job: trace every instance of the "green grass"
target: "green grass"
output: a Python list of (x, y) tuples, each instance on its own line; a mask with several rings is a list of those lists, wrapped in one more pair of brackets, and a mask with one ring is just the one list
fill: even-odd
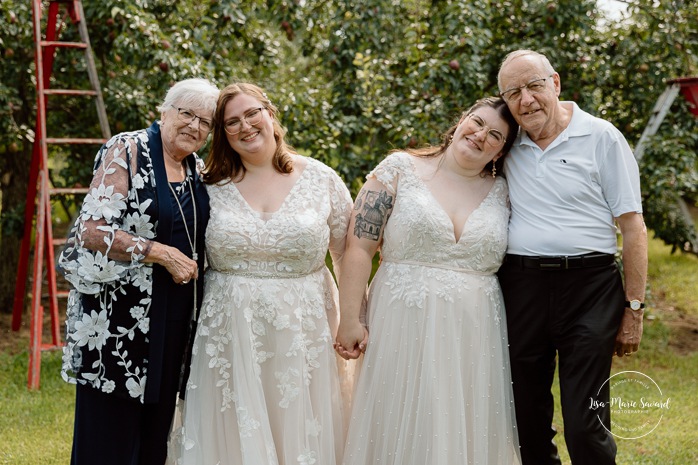
[(672, 255), (670, 246), (665, 245), (662, 241), (654, 239), (649, 242), (649, 254), (651, 258), (649, 264), (649, 279), (651, 286), (650, 299), (668, 299), (675, 310), (698, 317), (698, 260), (697, 256), (677, 253)]
[[(698, 463), (698, 396), (696, 396), (698, 375), (698, 352), (677, 352), (676, 339), (680, 336), (671, 323), (688, 314), (698, 321), (698, 300), (694, 294), (698, 286), (698, 258), (670, 253), (670, 248), (653, 239), (650, 244), (650, 313), (655, 319), (645, 321), (645, 331), (640, 351), (628, 359), (614, 359), (613, 373), (628, 370), (639, 371), (649, 376), (657, 382), (665, 395), (671, 398), (671, 406), (656, 430), (644, 437), (636, 440), (617, 439), (618, 449), (618, 463), (624, 465), (682, 465)], [(0, 459), (0, 465), (66, 465), (69, 461), (72, 436), (72, 420), (74, 404), (74, 387), (63, 382), (60, 377), (61, 355), (59, 351), (45, 352), (42, 356), (41, 389), (36, 391), (27, 391), (27, 342), (26, 337), (15, 344), (21, 351), (0, 352)], [(570, 464), (564, 443), (564, 433), (559, 403), (559, 393), (556, 386), (554, 393), (556, 401), (555, 425), (558, 431), (557, 441), (564, 465)], [(3, 329), (1, 338), (20, 337)]]
[[(662, 321), (655, 321), (645, 325), (645, 335), (640, 352), (627, 359), (614, 359), (612, 374), (624, 371), (640, 371), (655, 380), (665, 396), (671, 398), (670, 407), (655, 430), (646, 436), (638, 439), (616, 439), (618, 450), (617, 463), (625, 465), (684, 465), (698, 463), (698, 422), (698, 398), (696, 394), (698, 375), (698, 353), (682, 356), (676, 355), (668, 346), (668, 332)], [(569, 465), (570, 461), (564, 444), (562, 420), (559, 398), (559, 392), (556, 385), (554, 392), (556, 402), (554, 423), (558, 432), (556, 439), (564, 465)]]
[[(655, 431), (639, 439), (616, 439), (618, 450), (617, 463), (625, 465), (681, 465), (698, 463), (698, 395), (698, 352), (681, 355), (675, 348), (680, 337), (698, 337), (695, 333), (681, 336), (671, 324), (681, 318), (698, 316), (698, 257), (682, 254), (671, 254), (671, 247), (656, 239), (651, 239), (649, 245), (649, 271), (648, 315), (652, 318), (645, 320), (643, 338), (639, 352), (628, 358), (614, 358), (612, 373), (624, 371), (638, 371), (654, 379), (665, 395), (671, 399), (670, 408)], [(556, 438), (563, 465), (571, 465), (565, 446), (563, 425), (556, 377), (554, 393), (556, 401), (554, 423), (558, 433)]]
[(27, 389), (27, 369), (28, 353), (25, 351), (15, 355), (0, 353), (0, 442), (0, 465), (64, 465), (70, 462), (74, 400), (74, 387), (62, 381), (60, 377), (61, 357), (60, 351), (45, 352), (42, 356), (41, 375), (41, 389), (31, 391)]

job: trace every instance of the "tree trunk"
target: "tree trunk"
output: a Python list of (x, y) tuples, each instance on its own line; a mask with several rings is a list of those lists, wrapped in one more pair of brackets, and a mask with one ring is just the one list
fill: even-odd
[[(0, 159), (0, 186), (2, 200), (0, 230), (0, 250), (2, 250), (2, 257), (0, 261), (0, 312), (12, 313), (18, 261), (24, 226), (24, 214), (31, 158), (32, 144), (26, 140), (16, 151), (8, 150)], [(10, 144), (11, 148), (16, 144)]]

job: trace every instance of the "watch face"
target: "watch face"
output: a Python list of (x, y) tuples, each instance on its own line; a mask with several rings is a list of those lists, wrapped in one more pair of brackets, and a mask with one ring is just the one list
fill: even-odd
[(635, 300), (634, 300), (630, 302), (630, 308), (633, 310), (638, 310), (641, 308), (641, 304), (639, 301)]

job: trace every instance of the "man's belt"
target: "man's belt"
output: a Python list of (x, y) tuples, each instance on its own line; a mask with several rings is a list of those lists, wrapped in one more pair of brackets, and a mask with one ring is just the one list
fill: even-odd
[(612, 264), (616, 257), (612, 254), (606, 254), (593, 253), (589, 254), (572, 256), (527, 256), (508, 254), (505, 256), (504, 263), (525, 268), (547, 270), (584, 268), (606, 266)]

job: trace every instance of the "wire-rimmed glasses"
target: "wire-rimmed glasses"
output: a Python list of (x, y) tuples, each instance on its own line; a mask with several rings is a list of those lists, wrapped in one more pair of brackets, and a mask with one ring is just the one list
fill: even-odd
[(253, 126), (260, 123), (262, 119), (262, 111), (265, 107), (258, 107), (250, 110), (240, 119), (234, 118), (224, 122), (224, 129), (230, 136), (236, 135), (241, 132), (242, 128), (242, 121), (244, 120), (248, 125)]
[(538, 94), (542, 92), (546, 89), (545, 82), (553, 76), (552, 74), (544, 78), (535, 79), (523, 85), (505, 90), (499, 94), (506, 102), (517, 102), (521, 97), (521, 92), (525, 87), (530, 94)]
[(199, 120), (199, 128), (207, 132), (209, 132), (212, 128), (213, 124), (212, 120), (207, 118), (203, 118), (196, 114), (190, 109), (174, 107), (178, 112), (178, 119), (186, 124), (190, 124), (198, 118)]
[(482, 118), (475, 114), (472, 113), (466, 116), (469, 122), (471, 127), (477, 132), (487, 129), (486, 136), (486, 142), (495, 147), (503, 145), (506, 141), (506, 139), (502, 132), (496, 129), (492, 129), (488, 126)]

